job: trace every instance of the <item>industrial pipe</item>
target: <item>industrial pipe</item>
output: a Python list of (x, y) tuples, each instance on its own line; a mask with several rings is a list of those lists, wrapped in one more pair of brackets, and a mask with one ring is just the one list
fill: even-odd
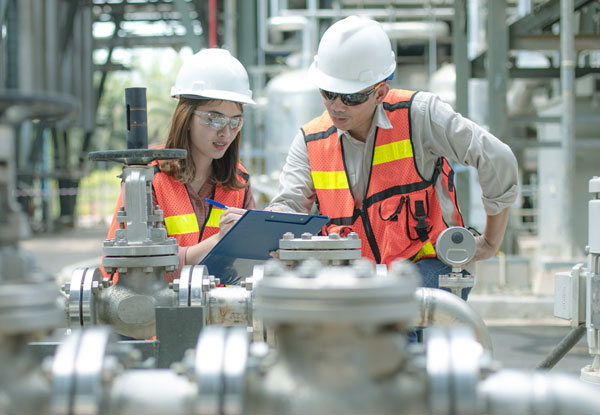
[(549, 375), (545, 373), (522, 373), (510, 370), (504, 370), (492, 375), (480, 383), (478, 390), (480, 395), (480, 402), (483, 406), (477, 413), (489, 415), (531, 415), (543, 413), (548, 414), (591, 415), (598, 414), (599, 402), (597, 388), (578, 379), (567, 375)]
[(417, 316), (417, 320), (414, 326), (423, 327), (427, 327), (435, 325), (450, 326), (460, 324), (469, 326), (473, 331), (478, 341), (487, 352), (492, 353), (492, 342), (487, 328), (484, 322), (477, 312), (468, 304), (463, 300), (455, 295), (443, 290), (431, 288), (421, 288), (416, 289), (415, 295), (420, 306), (420, 315)]

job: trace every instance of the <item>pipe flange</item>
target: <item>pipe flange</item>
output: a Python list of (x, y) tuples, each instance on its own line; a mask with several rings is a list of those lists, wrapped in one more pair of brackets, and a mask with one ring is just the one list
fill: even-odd
[(327, 236), (316, 236), (308, 233), (299, 238), (295, 238), (292, 233), (286, 233), (279, 241), (279, 249), (296, 250), (330, 250), (334, 249), (339, 250), (348, 250), (361, 249), (361, 242), (356, 233), (351, 233), (346, 237), (341, 237), (337, 234), (331, 234)]
[(100, 268), (78, 268), (73, 271), (71, 280), (68, 286), (68, 310), (70, 327), (74, 328), (81, 327), (89, 327), (96, 324), (96, 304), (95, 297), (98, 291), (104, 287), (102, 283), (102, 273)]
[(450, 330), (437, 327), (428, 328), (426, 344), (428, 387), (429, 394), (428, 399), (430, 406), (429, 411), (432, 415), (461, 414), (472, 414), (479, 413), (477, 405), (477, 387), (480, 377), (481, 360), (483, 356), (482, 346), (475, 339), (470, 329), (463, 327), (454, 328)]
[(13, 335), (29, 333), (40, 330), (49, 330), (60, 326), (64, 319), (64, 312), (59, 306), (57, 301), (59, 297), (56, 284), (48, 282), (36, 282), (21, 284), (0, 284), (0, 333)]
[(279, 242), (279, 259), (286, 262), (291, 267), (303, 260), (311, 259), (317, 259), (324, 263), (332, 265), (341, 265), (353, 262), (361, 257), (361, 242), (356, 233), (351, 233), (346, 237), (342, 237), (338, 234), (334, 233), (327, 236), (315, 236), (309, 233), (302, 234), (300, 238), (295, 238), (293, 233), (287, 232)]
[(104, 242), (103, 255), (111, 257), (141, 257), (164, 256), (170, 255), (173, 256), (177, 256), (178, 252), (178, 246), (176, 241), (173, 237), (157, 244), (155, 241), (148, 240), (146, 245), (141, 245), (129, 244), (129, 242), (125, 240), (108, 240)]
[(107, 355), (111, 343), (118, 348), (116, 336), (106, 327), (96, 327), (84, 330), (73, 330), (69, 336), (58, 347), (52, 363), (52, 390), (51, 413), (55, 414), (92, 415), (105, 413), (100, 407), (103, 400), (104, 385), (112, 380), (122, 366), (122, 363), (117, 356)]
[(177, 255), (168, 255), (164, 256), (152, 256), (148, 257), (144, 256), (120, 257), (115, 257), (105, 256), (102, 260), (102, 264), (107, 272), (110, 270), (133, 268), (165, 268), (166, 271), (175, 270), (179, 263), (179, 259)]
[(208, 326), (201, 331), (195, 351), (194, 373), (198, 388), (198, 393), (196, 405), (196, 413), (207, 415), (219, 415), (223, 414), (238, 415), (243, 415), (245, 390), (246, 386), (245, 379), (249, 349), (249, 340), (247, 331), (245, 327), (226, 327)]
[(179, 279), (173, 282), (178, 286), (178, 303), (179, 307), (200, 307), (206, 305), (206, 294), (211, 288), (211, 279), (208, 273), (208, 268), (204, 265), (197, 265), (193, 266), (184, 266), (181, 271)]
[(322, 261), (353, 261), (361, 258), (361, 250), (307, 250), (295, 249), (297, 250), (291, 250), (279, 249), (279, 259), (283, 261), (300, 261), (312, 258)]
[(393, 264), (388, 274), (377, 276), (374, 264), (365, 267), (362, 260), (354, 266), (312, 268), (315, 274), (309, 275), (305, 271), (311, 267), (300, 267), (304, 272), (289, 271), (270, 273), (266, 268), (263, 280), (256, 287), (257, 314), (267, 322), (283, 323), (287, 322), (340, 323), (393, 323), (411, 321), (417, 311), (417, 305), (413, 294), (420, 276), (414, 265), (405, 261), (399, 261)]

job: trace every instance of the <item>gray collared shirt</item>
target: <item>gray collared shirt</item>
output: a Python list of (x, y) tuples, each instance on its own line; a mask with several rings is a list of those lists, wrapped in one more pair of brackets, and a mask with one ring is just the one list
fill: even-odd
[[(496, 215), (516, 201), (518, 190), (517, 182), (518, 172), (516, 158), (509, 147), (477, 124), (455, 112), (451, 106), (440, 100), (438, 96), (425, 92), (419, 92), (414, 96), (410, 112), (411, 122), (411, 135), (417, 169), (424, 178), (431, 179), (437, 158), (444, 156), (450, 161), (473, 167), (477, 170), (479, 181), (482, 191), (482, 202), (487, 215)], [(279, 191), (269, 206), (278, 206), (288, 211), (305, 213), (311, 211), (316, 195), (312, 178), (307, 148), (303, 135), (300, 130), (293, 141), (280, 177)], [(358, 208), (366, 193), (372, 163), (373, 141), (375, 137), (376, 128), (391, 129), (392, 126), (382, 105), (378, 105), (372, 124), (365, 142), (355, 139), (346, 131), (338, 130), (338, 146), (343, 142), (344, 150), (344, 159), (347, 169), (349, 183), (356, 198), (361, 199), (356, 202)], [(453, 201), (439, 179), (435, 186), (447, 225), (455, 225), (452, 219)]]

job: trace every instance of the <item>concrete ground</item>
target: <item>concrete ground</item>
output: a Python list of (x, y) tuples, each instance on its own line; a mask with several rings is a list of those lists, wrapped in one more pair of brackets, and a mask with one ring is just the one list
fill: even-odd
[[(534, 369), (571, 330), (566, 321), (553, 317), (553, 298), (549, 296), (504, 295), (496, 294), (474, 294), (469, 297), (469, 304), (479, 312), (489, 328), (494, 350), (494, 358), (504, 368), (525, 369)], [(36, 259), (38, 267), (56, 276), (61, 283), (70, 279), (71, 274), (75, 268), (83, 266), (99, 266), (103, 243), (107, 230), (107, 226), (98, 226), (64, 230), (51, 234), (37, 234), (28, 240), (20, 241), (21, 248), (32, 252)], [(582, 367), (591, 363), (592, 359), (587, 352), (587, 341), (585, 335), (570, 352), (552, 370), (579, 376), (579, 372)]]

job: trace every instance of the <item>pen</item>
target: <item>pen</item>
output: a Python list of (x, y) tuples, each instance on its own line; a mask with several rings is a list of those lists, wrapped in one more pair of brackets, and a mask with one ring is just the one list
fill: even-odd
[(223, 209), (229, 209), (229, 207), (223, 204), (208, 198), (203, 199), (208, 203), (216, 207)]

